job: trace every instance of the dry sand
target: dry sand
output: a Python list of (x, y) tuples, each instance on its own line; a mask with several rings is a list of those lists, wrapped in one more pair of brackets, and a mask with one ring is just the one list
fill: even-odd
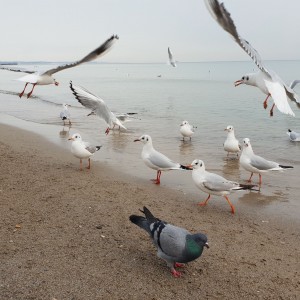
[[(298, 226), (273, 219), (265, 223), (259, 215), (252, 217), (238, 212), (232, 216), (228, 207), (211, 204), (205, 208), (197, 206), (189, 200), (189, 196), (133, 178), (118, 174), (99, 163), (94, 163), (91, 170), (79, 171), (79, 162), (71, 154), (47, 142), (41, 137), (28, 132), (0, 125), (0, 198), (1, 212), (0, 243), (0, 298), (6, 300), (45, 299), (49, 300), (106, 299), (300, 299), (300, 242)], [(138, 209), (146, 204), (157, 217), (193, 232), (200, 231), (207, 234), (210, 246), (199, 259), (187, 265), (182, 278), (173, 278), (164, 262), (158, 258), (147, 234), (128, 220), (129, 215), (139, 213)]]

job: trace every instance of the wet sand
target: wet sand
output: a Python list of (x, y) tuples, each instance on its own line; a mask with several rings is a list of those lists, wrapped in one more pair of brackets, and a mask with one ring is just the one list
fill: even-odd
[[(35, 134), (1, 124), (0, 129), (0, 200), (1, 209), (0, 228), (0, 291), (1, 299), (58, 299), (194, 299), (300, 299), (300, 243), (299, 224), (274, 218), (265, 219), (259, 213), (255, 216), (239, 211), (232, 215), (228, 206), (220, 199), (203, 208), (190, 201), (189, 195), (151, 184), (151, 182), (116, 173), (101, 162), (92, 162), (92, 169), (79, 172), (79, 161), (66, 151)], [(210, 249), (205, 249), (201, 257), (184, 268), (182, 278), (173, 278), (164, 261), (157, 258), (155, 249), (146, 233), (129, 221), (129, 215), (138, 213), (145, 204), (157, 217), (193, 232), (201, 231), (208, 236)]]

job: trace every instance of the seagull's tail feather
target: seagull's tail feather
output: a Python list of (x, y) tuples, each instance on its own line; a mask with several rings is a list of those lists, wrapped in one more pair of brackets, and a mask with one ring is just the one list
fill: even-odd
[(286, 169), (295, 168), (292, 166), (288, 166), (280, 165), (278, 166), (284, 169)]
[(249, 190), (258, 191), (260, 190), (256, 188), (258, 187), (257, 185), (249, 184), (239, 184), (239, 186), (232, 189), (237, 190)]
[(96, 151), (99, 151), (101, 149), (102, 145), (100, 146), (96, 146)]

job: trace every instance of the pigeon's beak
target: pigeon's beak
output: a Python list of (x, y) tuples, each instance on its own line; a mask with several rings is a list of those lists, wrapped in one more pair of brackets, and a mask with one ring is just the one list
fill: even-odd
[(134, 142), (140, 141), (140, 139), (135, 139)]
[(235, 87), (240, 86), (238, 85), (243, 84), (243, 80), (238, 80), (234, 82)]
[(70, 140), (74, 141), (74, 138), (70, 137), (70, 138), (67, 139)]
[(209, 243), (206, 243), (203, 245), (209, 249), (210, 248), (208, 244)]

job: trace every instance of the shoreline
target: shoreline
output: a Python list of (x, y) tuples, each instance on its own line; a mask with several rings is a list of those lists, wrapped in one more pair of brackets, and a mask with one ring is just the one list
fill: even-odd
[[(1, 174), (0, 179), (1, 211), (4, 216), (0, 219), (1, 245), (1, 277), (0, 294), (6, 299), (125, 299), (142, 299), (199, 298), (212, 299), (296, 299), (300, 296), (299, 263), (300, 236), (298, 224), (273, 218), (267, 221), (238, 211), (232, 216), (226, 204), (217, 199), (204, 209), (188, 200), (190, 196), (165, 187), (159, 187), (124, 174), (120, 174), (100, 162), (92, 162), (92, 169), (79, 172), (79, 161), (69, 152), (33, 133), (1, 124), (0, 128)], [(147, 234), (128, 220), (130, 214), (137, 214), (145, 204), (156, 216), (172, 224), (183, 227), (193, 232), (201, 232), (207, 234), (210, 249), (206, 249), (200, 258), (185, 267), (183, 277), (178, 279), (172, 277), (165, 263), (156, 256), (156, 252)]]

